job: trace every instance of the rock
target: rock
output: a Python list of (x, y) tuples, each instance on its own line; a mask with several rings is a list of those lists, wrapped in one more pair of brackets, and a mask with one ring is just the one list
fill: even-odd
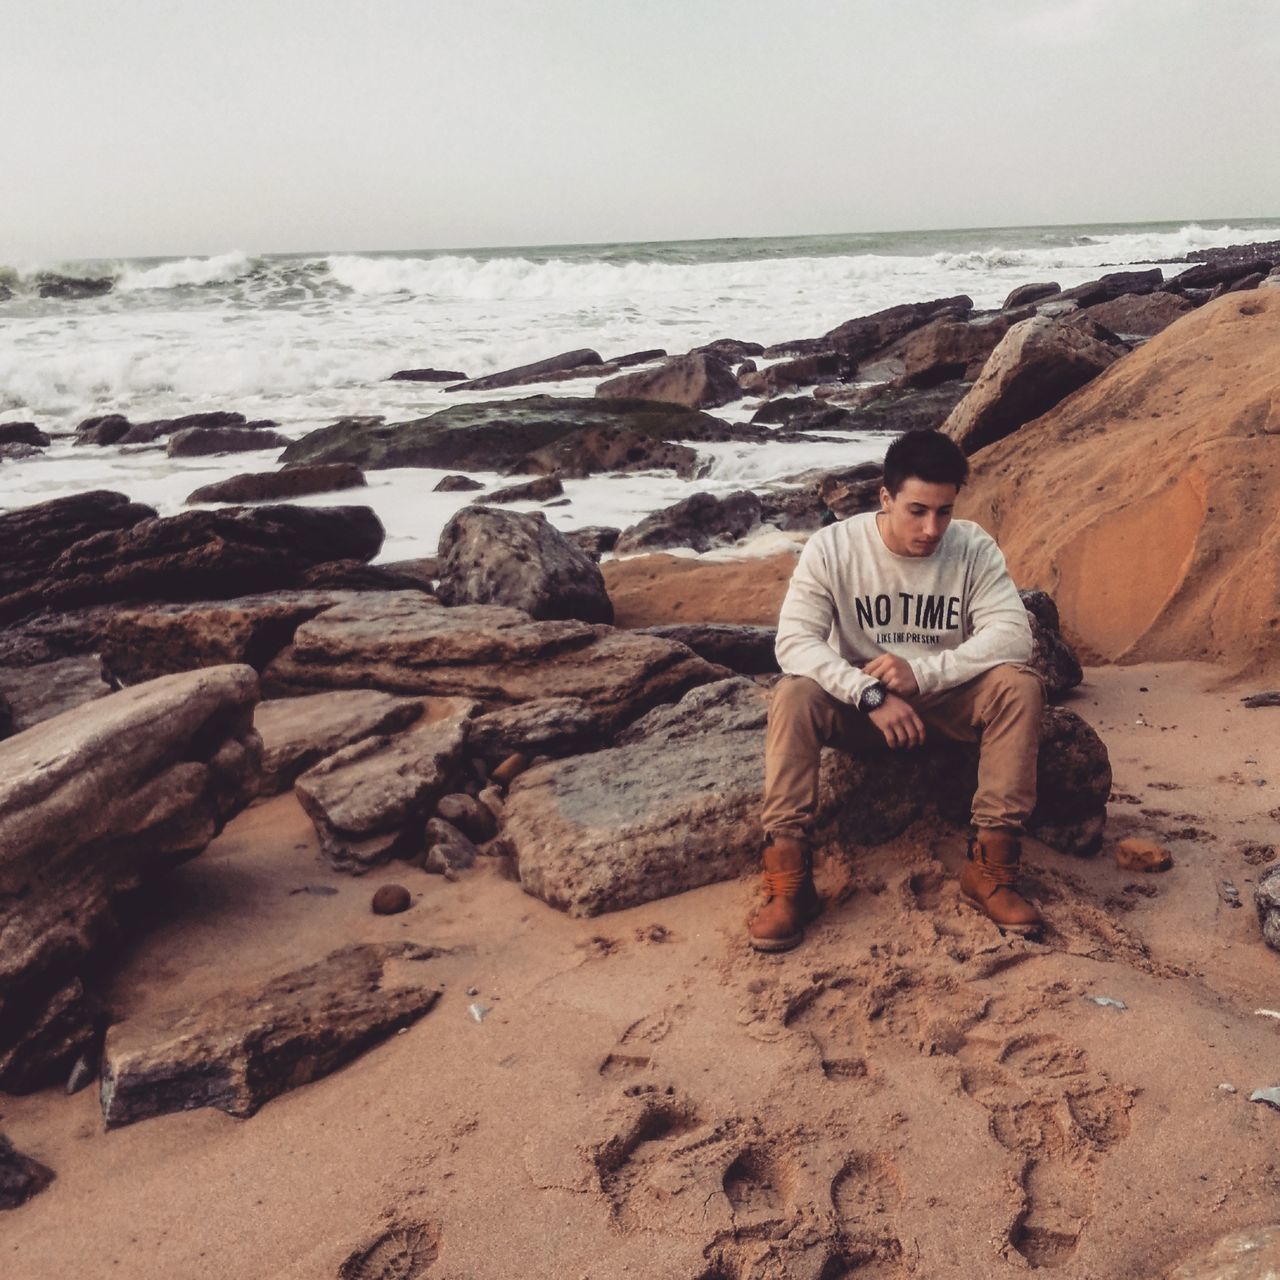
[(688, 354), (693, 355), (705, 355), (713, 357), (728, 365), (748, 357), (764, 355), (764, 346), (756, 342), (731, 339), (719, 339), (692, 349)]
[(1032, 613), (1030, 619), (1033, 643), (1033, 653), (1028, 665), (1038, 673), (1044, 682), (1047, 696), (1052, 701), (1060, 699), (1069, 690), (1078, 686), (1083, 680), (1083, 670), (1075, 652), (1059, 633), (1043, 626)]
[(0, 598), (0, 620), (16, 618), (40, 608), (66, 609), (91, 604), (152, 600), (180, 601), (223, 598), (296, 586), (306, 570), (322, 562), (342, 559), (371, 560), (380, 548), (384, 529), (369, 507), (315, 507), (270, 505), (254, 507), (190, 511), (172, 517), (145, 519), (126, 529), (95, 534), (66, 549), (44, 573), (37, 587)]
[(7, 461), (20, 461), (33, 457), (40, 456), (42, 452), (40, 448), (34, 445), (23, 443), (0, 444), (0, 460)]
[(1208, 262), (1191, 267), (1175, 276), (1168, 283), (1169, 289), (1200, 288), (1210, 288), (1224, 284), (1231, 284), (1245, 277), (1256, 274), (1265, 277), (1277, 263), (1277, 259), (1256, 257), (1251, 260), (1243, 260)]
[(375, 735), (394, 735), (420, 719), (426, 705), (422, 698), (403, 697), (372, 690), (342, 690), (262, 702), (255, 713), (254, 724), (263, 741), (261, 794), (269, 795), (288, 790), (303, 772), (345, 747)]
[(583, 699), (575, 697), (553, 697), (536, 699), (479, 716), (468, 725), (468, 748), (489, 762), (500, 762), (517, 753), (530, 757), (537, 755), (560, 756), (593, 750), (602, 744), (606, 734), (600, 715)]
[(497, 822), (493, 811), (478, 799), (463, 792), (444, 796), (437, 805), (437, 816), (452, 827), (457, 829), (470, 840), (478, 844), (488, 841), (497, 833)]
[(943, 424), (941, 430), (970, 455), (1016, 431), (1027, 422), (1042, 415), (1111, 365), (1123, 352), (1072, 323), (1036, 316), (1012, 327), (992, 353), (976, 383)]
[(932, 320), (943, 316), (961, 321), (972, 313), (973, 304), (969, 297), (961, 295), (927, 302), (902, 304), (848, 321), (825, 334), (821, 340), (824, 349), (842, 352), (851, 360), (858, 362)]
[(433, 488), (433, 492), (479, 491), (485, 487), (482, 483), (464, 475), (458, 474), (450, 474), (443, 477)]
[(367, 481), (359, 468), (349, 463), (335, 463), (293, 468), (278, 471), (244, 474), (201, 487), (191, 493), (186, 500), (188, 504), (217, 502), (240, 503), (275, 501), (312, 494), (367, 486)]
[(456, 405), (421, 419), (393, 425), (361, 419), (340, 422), (312, 433), (287, 447), (280, 460), (288, 465), (347, 460), (367, 470), (414, 466), (458, 470), (495, 471), (505, 474), (521, 472), (527, 458), (566, 436), (593, 428), (623, 428), (656, 442), (689, 440), (714, 441), (761, 437), (760, 430), (745, 431), (697, 410), (659, 402), (544, 396)]
[(477, 799), (491, 814), (496, 824), (500, 824), (504, 808), (502, 790), (497, 786), (488, 786), (480, 790)]
[(1091, 306), (1080, 314), (1125, 338), (1142, 338), (1154, 336), (1183, 315), (1194, 309), (1194, 304), (1184, 297), (1172, 293), (1160, 291), (1142, 295), (1127, 295)]
[(1219, 290), (1227, 293), (1248, 291), (1259, 287), (1269, 276), (1261, 272), (1256, 272), (1229, 283), (1225, 283), (1216, 287), (1211, 293), (1211, 297), (1220, 296)]
[(655, 369), (621, 375), (600, 383), (595, 390), (596, 399), (637, 400), (675, 404), (693, 408), (712, 408), (727, 404), (742, 397), (742, 391), (727, 364), (713, 356), (702, 354), (673, 357)]
[(506, 504), (504, 503), (531, 501), (545, 501), (562, 495), (564, 491), (560, 477), (553, 475), (547, 475), (534, 480), (495, 490), (481, 498), (472, 501), (478, 502)]
[(14, 732), (14, 717), (13, 710), (6, 697), (0, 692), (0, 740), (8, 737)]
[(763, 424), (784, 424), (791, 431), (824, 430), (843, 430), (854, 415), (848, 408), (828, 403), (811, 395), (777, 396), (764, 402), (752, 415), (751, 422)]
[(708, 493), (699, 493), (646, 517), (620, 535), (614, 549), (618, 555), (675, 547), (688, 546), (699, 552), (738, 541), (760, 522), (762, 511), (760, 499), (750, 491), (739, 491), (720, 499)]
[(52, 1182), (55, 1176), (52, 1170), (17, 1151), (5, 1135), (0, 1132), (0, 1211), (17, 1208), (42, 1190)]
[(471, 391), (495, 389), (543, 381), (553, 381), (566, 372), (603, 364), (600, 355), (592, 349), (579, 349), (549, 358), (459, 383), (445, 389), (450, 392), (464, 390)]
[(501, 787), (508, 787), (513, 780), (527, 769), (529, 765), (529, 758), (523, 753), (514, 753), (493, 769), (491, 776), (494, 783)]
[(1029, 284), (1017, 287), (1010, 292), (1002, 306), (1002, 310), (1008, 310), (1040, 301), (1060, 292), (1062, 288), (1057, 283), (1048, 282)]
[(666, 358), (668, 354), (665, 349), (648, 349), (610, 358), (607, 362), (615, 368), (622, 368), (647, 363)]
[(878, 507), (883, 474), (879, 463), (860, 463), (853, 467), (831, 472), (816, 470), (789, 477), (758, 494), (761, 502), (761, 520), (784, 530), (818, 529), (828, 509), (840, 518)]
[(1055, 633), (1060, 633), (1060, 617), (1056, 602), (1048, 593), (1037, 589), (1024, 589), (1019, 591), (1020, 598), (1027, 611), (1046, 629)]
[[(758, 859), (767, 695), (754, 681), (736, 679), (696, 688), (677, 705), (658, 708), (623, 732), (614, 748), (533, 767), (513, 783), (504, 808), (500, 835), (513, 852), (524, 889), (574, 916), (621, 909), (739, 874)], [(819, 844), (879, 843), (896, 836), (935, 806), (949, 820), (965, 824), (976, 780), (976, 748), (940, 743), (904, 756), (888, 752), (861, 760), (830, 752), (823, 767), (817, 836)], [(1111, 777), (1104, 746), (1081, 719), (1055, 707), (1045, 712), (1045, 736), (1040, 758), (1041, 802), (1032, 823), (1036, 835), (1070, 852), (1090, 853), (1100, 841)]]
[(473, 842), (449, 822), (439, 818), (432, 818), (427, 822), (425, 836), (426, 850), (422, 865), (425, 870), (452, 878), (457, 871), (468, 869), (474, 865), (479, 852)]
[(1255, 887), (1254, 895), (1255, 903), (1263, 936), (1268, 945), (1280, 952), (1280, 864), (1271, 868), (1261, 876)]
[(35, 422), (11, 422), (0, 424), (0, 444), (24, 444), (44, 448), (51, 443), (50, 436), (39, 430)]
[(174, 865), (199, 854), (228, 819), (249, 803), (258, 785), (261, 744), (251, 725), (258, 680), (250, 667), (226, 666), (149, 681), (87, 704), (0, 743), (0, 1007), (0, 1089), (21, 1091), (64, 1080), (72, 1062), (93, 1045), (100, 1009), (93, 993), (119, 938), (116, 903)]
[[(371, 564), (355, 560), (338, 560), (318, 564), (304, 571), (297, 582), (300, 588), (341, 593), (368, 591), (386, 592), (411, 589), (430, 593), (433, 589), (431, 580), (417, 561), (393, 563)], [(423, 558), (434, 564), (434, 557)]]
[(1126, 294), (1145, 294), (1166, 288), (1161, 269), (1157, 267), (1144, 271), (1125, 271), (1106, 274), (1097, 280), (1084, 283), (1064, 290), (1054, 297), (1054, 303), (1075, 301), (1081, 308), (1116, 299)]
[(776, 628), (735, 624), (704, 623), (700, 624), (667, 624), (640, 628), (641, 632), (684, 644), (706, 660), (743, 675), (764, 674), (778, 672), (779, 668), (775, 653)]
[(959, 321), (943, 318), (932, 321), (911, 333), (903, 342), (899, 352), (903, 367), (900, 379), (901, 385), (911, 388), (929, 388), (958, 379), (975, 379), (980, 373), (985, 362), (1009, 328), (1008, 319), (999, 315), (979, 321)]
[(579, 529), (566, 532), (566, 537), (598, 561), (601, 555), (612, 550), (622, 531), (616, 527), (604, 526), (589, 526)]
[(176, 418), (155, 420), (129, 425), (127, 430), (114, 441), (122, 446), (153, 443), (164, 436), (187, 430), (222, 428), (271, 429), (278, 425), (274, 421), (260, 420), (248, 422), (242, 413), (229, 411), (209, 411), (180, 416)]
[(76, 300), (104, 295), (112, 290), (115, 278), (109, 277), (86, 278), (82, 277), (70, 277), (51, 272), (40, 272), (34, 278), (40, 298), (53, 298), (67, 300)]
[(738, 379), (741, 389), (751, 394), (773, 396), (798, 387), (821, 383), (847, 381), (857, 374), (857, 364), (841, 351), (821, 351), (784, 360), (760, 370), (746, 372)]
[(412, 900), (408, 889), (401, 885), (392, 883), (380, 886), (371, 898), (371, 910), (376, 915), (389, 915), (402, 913), (412, 905)]
[(1254, 1226), (1225, 1235), (1208, 1248), (1168, 1273), (1168, 1280), (1270, 1280), (1280, 1273), (1280, 1224)]
[(101, 659), (95, 655), (79, 655), (21, 667), (0, 666), (0, 694), (10, 711), (10, 732), (19, 733), (41, 722), (111, 693), (113, 687), (104, 680)]
[(438, 558), (433, 555), (398, 561), (385, 561), (374, 567), (399, 580), (404, 586), (390, 588), (395, 590), (404, 589), (411, 585), (422, 591), (432, 593), (440, 572)]
[(497, 604), (521, 609), (537, 620), (578, 619), (587, 622), (612, 623), (613, 612), (598, 565), (584, 551), (549, 524), (541, 513), (525, 514), (478, 507), (461, 510), (448, 522), (439, 539), (440, 575), (436, 596), (446, 605)]
[(210, 456), (238, 452), (284, 448), (291, 443), (290, 438), (278, 432), (247, 427), (229, 427), (225, 428), (191, 428), (176, 432), (170, 436), (167, 448), (168, 457)]
[(443, 606), (430, 597), (406, 592), (364, 596), (328, 610), (299, 627), (292, 644), (273, 661), (264, 676), (264, 687), (275, 697), (335, 688), (378, 688), (393, 692), (481, 698), (490, 708), (548, 697), (579, 697), (595, 710), (609, 733), (659, 703), (678, 698), (690, 688), (725, 674), (680, 646), (660, 639), (572, 621), (536, 622), (520, 610), (495, 606)]
[(95, 445), (104, 446), (116, 443), (132, 426), (125, 416), (118, 414), (92, 416), (80, 422), (76, 429), (75, 445)]
[(374, 734), (330, 755), (297, 778), (294, 792), (319, 833), (322, 852), (335, 869), (360, 875), (393, 857), (409, 859), (422, 854), (426, 819), (440, 798), (454, 789), (466, 738), (466, 721), (474, 714), (477, 704), (461, 698), (397, 737)]
[(859, 406), (846, 418), (840, 429), (862, 431), (881, 431), (899, 434), (906, 431), (938, 429), (970, 389), (970, 383), (955, 381), (930, 388), (901, 390), (886, 386), (874, 399)]
[(1173, 864), (1172, 854), (1167, 848), (1153, 841), (1135, 837), (1131, 837), (1120, 841), (1115, 850), (1115, 859), (1117, 866), (1123, 870), (1146, 873), (1159, 872), (1170, 869)]
[(692, 477), (698, 464), (698, 454), (690, 447), (645, 436), (624, 426), (602, 426), (576, 431), (526, 455), (517, 465), (517, 470), (554, 473), (563, 478), (582, 478), (601, 473), (670, 470), (685, 478)]
[(436, 1004), (440, 990), (420, 985), (401, 985), (406, 965), (429, 961), (436, 952), (413, 943), (367, 943), (336, 951), (323, 960), (274, 979), (262, 987), (231, 991), (149, 1024), (122, 1022), (109, 1028), (104, 1051), (101, 1104), (106, 1127), (111, 1130), (149, 1117), (212, 1106), (235, 1117), (249, 1117), (273, 1097), (329, 1074), (395, 1032), (416, 1022)]
[(5, 549), (0, 561), (0, 598), (36, 583), (67, 548), (101, 532), (128, 529), (157, 515), (153, 508), (130, 502), (125, 495), (106, 491), (94, 491), (53, 500), (0, 514), (0, 545)]
[(402, 370), (393, 373), (388, 379), (394, 381), (427, 382), (455, 382), (468, 380), (468, 375), (462, 372), (423, 368)]

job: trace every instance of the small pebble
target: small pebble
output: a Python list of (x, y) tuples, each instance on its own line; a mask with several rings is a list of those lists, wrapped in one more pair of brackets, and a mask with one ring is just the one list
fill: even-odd
[(509, 785), (511, 781), (528, 767), (528, 758), (522, 753), (515, 753), (505, 759), (491, 771), (490, 777), (492, 782), (504, 787)]
[(1217, 1090), (1233, 1094), (1238, 1092), (1235, 1086), (1229, 1083), (1220, 1083)]
[(479, 991), (477, 987), (471, 986), (466, 989), (466, 995), (470, 997), (474, 997), (478, 995)]
[(476, 1023), (482, 1022), (489, 1012), (489, 1008), (478, 1003), (472, 1003), (468, 1008), (468, 1013)]
[(1120, 841), (1115, 849), (1115, 862), (1123, 870), (1148, 873), (1169, 870), (1173, 864), (1172, 854), (1167, 848), (1153, 841), (1141, 838), (1133, 837)]
[(411, 906), (411, 895), (404, 886), (397, 884), (388, 884), (380, 887), (372, 897), (371, 906), (373, 913), (381, 915), (397, 914), (406, 910)]

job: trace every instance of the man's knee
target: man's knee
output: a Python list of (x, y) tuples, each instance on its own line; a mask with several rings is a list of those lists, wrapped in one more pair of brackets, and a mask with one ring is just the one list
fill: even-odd
[(1021, 664), (1006, 663), (994, 667), (986, 674), (989, 696), (1005, 708), (1014, 708), (1031, 712), (1039, 712), (1043, 707), (1045, 700), (1044, 684), (1039, 676), (1030, 668)]
[(789, 675), (783, 677), (774, 687), (770, 702), (770, 716), (812, 715), (817, 710), (825, 709), (830, 699), (825, 690), (815, 681), (808, 677)]

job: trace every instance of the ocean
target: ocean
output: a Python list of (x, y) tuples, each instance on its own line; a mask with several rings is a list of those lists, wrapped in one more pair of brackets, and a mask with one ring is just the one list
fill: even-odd
[[(1166, 264), (1194, 249), (1280, 238), (1280, 219), (924, 231), (777, 238), (474, 249), (253, 255), (239, 250), (203, 257), (0, 265), (0, 422), (33, 421), (56, 439), (40, 457), (0, 463), (0, 511), (87, 489), (112, 488), (173, 515), (193, 489), (215, 479), (274, 466), (273, 451), (174, 461), (159, 447), (73, 447), (67, 434), (89, 415), (120, 412), (136, 422), (217, 408), (274, 420), (295, 439), (344, 415), (381, 415), (389, 422), (421, 416), (460, 401), (531, 394), (592, 395), (592, 380), (448, 396), (436, 385), (385, 381), (398, 368), (433, 367), (480, 375), (580, 347), (594, 348), (605, 358), (657, 346), (675, 354), (723, 336), (769, 343), (819, 334), (848, 319), (897, 303), (968, 293), (979, 308), (997, 307), (1015, 285), (1052, 279), (1066, 288), (1111, 270)], [(721, 494), (804, 470), (879, 458), (887, 442), (882, 435), (848, 433), (836, 443), (709, 446), (697, 481), (652, 474), (566, 482), (570, 504), (546, 513), (559, 528), (628, 523), (700, 489)], [(431, 554), (445, 521), (473, 495), (431, 493), (440, 471), (369, 472), (369, 489), (303, 499), (314, 506), (357, 501), (374, 506), (388, 529), (384, 560)], [(110, 293), (80, 300), (40, 299), (36, 290), (40, 271), (113, 279)], [(750, 417), (753, 401), (716, 411), (731, 420)]]

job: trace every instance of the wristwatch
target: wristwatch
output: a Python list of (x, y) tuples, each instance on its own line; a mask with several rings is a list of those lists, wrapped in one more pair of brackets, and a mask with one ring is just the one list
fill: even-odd
[(857, 709), (864, 714), (869, 714), (883, 705), (887, 696), (887, 689), (883, 683), (877, 681), (865, 688), (858, 700)]

